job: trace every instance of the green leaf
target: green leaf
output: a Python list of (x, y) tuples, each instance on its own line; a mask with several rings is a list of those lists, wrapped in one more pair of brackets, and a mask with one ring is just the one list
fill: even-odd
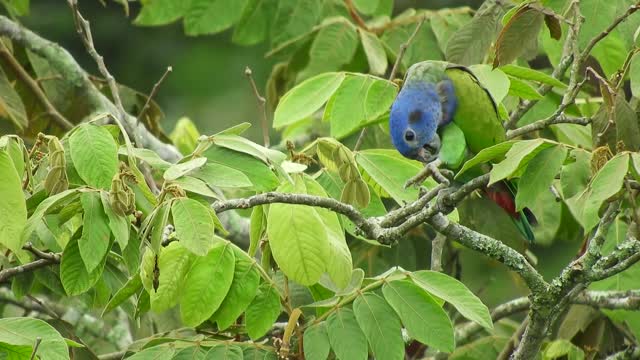
[(598, 212), (605, 201), (617, 193), (622, 188), (625, 175), (627, 174), (629, 165), (629, 153), (622, 153), (609, 160), (598, 172), (584, 191), (567, 200), (567, 204), (578, 221), (587, 233), (596, 226), (599, 220)]
[(489, 162), (496, 159), (501, 158), (506, 154), (517, 141), (513, 140), (503, 142), (487, 148), (483, 149), (472, 158), (465, 162), (463, 166), (456, 175), (456, 179), (468, 170), (477, 166), (478, 165)]
[(529, 4), (525, 4), (518, 9), (507, 22), (496, 40), (496, 53), (493, 64), (494, 67), (510, 63), (523, 54), (528, 49), (537, 46), (538, 35), (542, 27), (544, 19), (544, 14)]
[(169, 181), (174, 180), (204, 166), (208, 159), (203, 157), (201, 158), (195, 158), (185, 162), (173, 165), (166, 170), (163, 175), (164, 180)]
[(211, 248), (220, 240), (214, 233), (215, 227), (212, 210), (193, 199), (185, 198), (179, 198), (174, 201), (171, 207), (171, 212), (176, 230), (176, 235), (182, 245), (194, 254), (202, 256), (208, 253)]
[[(426, 60), (445, 60), (438, 46), (438, 41), (434, 33), (429, 25), (429, 20), (426, 20), (424, 25), (421, 27), (413, 40), (407, 48), (401, 63), (401, 68), (406, 69), (415, 63)], [(390, 60), (395, 60), (402, 45), (407, 42), (416, 29), (417, 21), (409, 24), (401, 26), (395, 26), (385, 31), (381, 38), (389, 54)]]
[(196, 126), (190, 119), (186, 117), (181, 117), (177, 122), (174, 128), (169, 137), (173, 143), (178, 149), (182, 154), (190, 154), (196, 148), (200, 134)]
[(263, 41), (268, 35), (268, 30), (277, 6), (275, 2), (268, 0), (249, 0), (238, 23), (236, 25), (233, 33), (232, 40), (234, 43), (242, 45), (254, 45)]
[(510, 82), (509, 77), (504, 74), (500, 69), (491, 68), (491, 66), (483, 64), (470, 66), (469, 68), (478, 79), (483, 86), (488, 90), (496, 104), (499, 104), (505, 97), (508, 93), (510, 86)]
[(256, 340), (263, 336), (272, 326), (277, 319), (281, 312), (280, 296), (274, 283), (262, 283), (259, 288), (255, 297), (245, 312), (245, 319), (247, 332), (252, 339)]
[(519, 97), (523, 99), (532, 100), (538, 100), (544, 97), (538, 93), (536, 89), (527, 82), (514, 77), (509, 76), (510, 82), (509, 95)]
[(519, 211), (526, 207), (535, 203), (538, 196), (543, 192), (548, 191), (555, 177), (561, 169), (567, 154), (567, 148), (561, 145), (557, 145), (541, 151), (532, 159), (518, 182), (518, 190), (516, 196), (516, 210)]
[(493, 329), (493, 325), (489, 311), (486, 305), (462, 283), (456, 279), (443, 273), (425, 270), (414, 272), (409, 275), (416, 285), (433, 295), (453, 305), (459, 313), (468, 319), (477, 323), (489, 330)]
[(60, 267), (60, 279), (67, 295), (72, 296), (81, 294), (89, 290), (99, 280), (102, 273), (102, 266), (96, 268), (89, 274), (81, 256), (78, 241), (74, 236), (67, 244), (63, 252)]
[(591, 153), (581, 149), (573, 149), (569, 154), (567, 163), (562, 168), (560, 176), (563, 198), (568, 199), (583, 191), (587, 186), (591, 177)]
[(184, 20), (185, 33), (192, 36), (196, 35), (213, 34), (226, 30), (239, 20), (246, 4), (247, 0), (228, 1), (224, 0), (191, 0), (187, 11)]
[[(284, 273), (292, 280), (302, 285), (311, 285), (316, 283), (320, 277), (327, 269), (327, 265), (331, 259), (331, 250), (328, 235), (323, 220), (313, 207), (303, 205), (273, 204), (269, 208), (267, 223), (267, 232), (272, 253), (274, 258)], [(277, 192), (300, 193), (305, 193), (303, 181), (297, 180), (295, 189), (293, 184), (285, 183), (278, 188)]]
[(475, 14), (472, 20), (453, 34), (447, 43), (446, 52), (446, 60), (455, 63), (468, 66), (469, 65), (481, 63), (494, 40), (500, 26), (500, 19), (504, 13), (501, 6), (498, 2), (484, 2)]
[[(403, 204), (403, 202), (411, 202), (418, 198), (418, 190), (414, 188), (403, 189), (405, 182), (423, 169), (423, 165), (417, 161), (407, 159), (401, 156), (397, 151), (388, 149), (373, 149), (360, 151), (356, 155), (356, 161), (362, 168), (368, 177), (373, 180), (374, 184), (370, 183), (376, 192), (382, 196), (391, 197), (399, 204)], [(433, 180), (429, 179), (426, 182), (427, 187), (435, 186)]]
[(71, 157), (76, 170), (84, 182), (92, 186), (104, 189), (109, 189), (113, 176), (116, 174), (118, 165), (118, 148), (114, 139), (106, 128), (86, 123), (77, 127), (75, 131), (71, 134), (69, 141)]
[(110, 239), (111, 231), (109, 227), (109, 220), (105, 214), (103, 208), (101, 201), (101, 197), (99, 192), (84, 192), (80, 197), (83, 210), (84, 211), (82, 237), (78, 240), (79, 251), (88, 273), (90, 273), (100, 265), (110, 248)]
[(143, 350), (138, 352), (132, 356), (127, 358), (127, 360), (172, 360), (174, 355), (176, 351), (173, 344), (164, 344), (146, 348)]
[(450, 360), (464, 360), (487, 359), (497, 359), (509, 340), (509, 337), (495, 336), (487, 336), (466, 345), (457, 348), (449, 357)]
[(539, 82), (543, 84), (551, 85), (555, 87), (564, 88), (568, 86), (556, 78), (537, 70), (512, 64), (507, 64), (499, 68), (506, 74), (513, 77), (523, 80), (527, 80)]
[(323, 121), (328, 121), (331, 125), (331, 135), (336, 138), (342, 138), (361, 128), (363, 125), (376, 119), (388, 111), (396, 96), (398, 91), (397, 86), (389, 81), (370, 76), (348, 75), (337, 90), (329, 100), (323, 116)]
[(250, 245), (248, 251), (249, 256), (253, 257), (256, 253), (260, 242), (266, 231), (266, 217), (263, 206), (257, 206), (253, 208), (250, 219)]
[(257, 346), (253, 347), (249, 346), (250, 347), (244, 347), (243, 354), (244, 360), (277, 360), (277, 355), (275, 352), (264, 349)]
[(185, 348), (176, 353), (174, 357), (170, 360), (204, 360), (207, 353), (207, 350), (199, 345), (191, 346), (192, 347)]
[(633, 57), (631, 61), (629, 71), (631, 91), (634, 97), (640, 97), (640, 56), (637, 52)]
[(108, 193), (104, 192), (100, 192), (101, 200), (104, 212), (107, 215), (109, 227), (115, 239), (118, 243), (121, 249), (126, 249), (129, 239), (130, 231), (130, 222), (128, 217), (119, 215), (115, 213), (112, 209), (109, 201), (109, 197)]
[(543, 139), (537, 139), (533, 140), (526, 140), (515, 142), (506, 154), (506, 158), (498, 164), (494, 165), (491, 171), (489, 185), (493, 184), (499, 181), (509, 177), (528, 164), (529, 161), (540, 151), (553, 145), (554, 144)]
[(230, 243), (219, 243), (204, 256), (196, 258), (191, 267), (184, 280), (180, 301), (180, 309), (182, 321), (187, 325), (195, 327), (210, 318), (219, 307), (227, 294), (232, 283), (235, 264), (235, 257), (232, 249)]
[(276, 188), (280, 182), (278, 178), (270, 168), (263, 162), (249, 155), (231, 150), (218, 146), (211, 146), (204, 154), (209, 160), (209, 164), (214, 163), (218, 163), (243, 172), (250, 180), (254, 184), (255, 190), (261, 192), (270, 191)]
[[(22, 246), (26, 240), (23, 233), (27, 228), (27, 212), (26, 205), (22, 188), (22, 182), (20, 177), (15, 170), (14, 164), (8, 152), (4, 150), (0, 150), (0, 200), (0, 215), (2, 223), (0, 227), (0, 244), (5, 246), (15, 253), (22, 253)], [(42, 206), (44, 202), (39, 205)]]
[(374, 15), (379, 6), (380, 0), (354, 0), (353, 3), (358, 11), (366, 15)]
[(402, 336), (402, 325), (398, 317), (391, 306), (381, 296), (371, 293), (366, 293), (357, 297), (353, 304), (353, 310), (358, 323), (368, 340), (369, 344), (376, 359), (391, 359), (404, 360), (404, 342)]
[(69, 351), (66, 343), (64, 339), (53, 327), (42, 320), (31, 318), (10, 318), (0, 319), (0, 342), (13, 345), (33, 347), (37, 337), (41, 339), (37, 354), (40, 358), (50, 360), (69, 360)]
[(368, 356), (367, 338), (360, 328), (353, 311), (350, 308), (340, 307), (327, 318), (327, 330), (330, 343), (333, 351), (336, 355), (337, 359), (342, 360), (357, 360), (361, 359), (366, 360)]
[(266, 164), (281, 164), (287, 157), (285, 154), (279, 151), (265, 147), (240, 136), (231, 134), (217, 134), (209, 138), (209, 141), (213, 144), (232, 150), (250, 155), (262, 161)]
[(285, 94), (281, 99), (275, 111), (273, 123), (274, 128), (278, 128), (298, 122), (311, 115), (321, 107), (331, 96), (338, 88), (345, 78), (345, 73), (326, 73), (311, 78), (299, 84)]
[(296, 1), (282, 1), (278, 2), (278, 7), (276, 15), (271, 26), (271, 43), (272, 47), (303, 34), (309, 32), (318, 21), (323, 9), (323, 3), (316, 0), (300, 0)]
[(369, 73), (376, 75), (384, 75), (387, 69), (388, 63), (386, 54), (382, 43), (376, 35), (363, 29), (358, 29), (361, 41), (369, 66)]
[(231, 360), (243, 360), (243, 354), (242, 350), (239, 346), (227, 344), (222, 345), (217, 345), (211, 348), (207, 353), (204, 360), (216, 360), (220, 359)]
[(150, 301), (151, 309), (157, 313), (162, 312), (171, 308), (178, 303), (186, 275), (196, 257), (181, 244), (182, 241), (175, 241), (164, 247), (159, 257), (158, 262), (159, 275), (158, 280), (158, 288), (154, 291), (150, 292)]
[(214, 199), (218, 199), (218, 195), (203, 181), (194, 177), (184, 176), (171, 182), (180, 186), (183, 190), (210, 198)]
[(166, 25), (173, 22), (184, 16), (191, 3), (186, 1), (164, 0), (154, 0), (152, 1), (148, 1), (142, 2), (143, 6), (142, 9), (137, 17), (134, 21), (135, 25), (150, 26)]
[(452, 325), (446, 313), (432, 297), (418, 286), (406, 280), (392, 281), (385, 284), (382, 290), (385, 298), (394, 309), (399, 316), (407, 330), (410, 336), (426, 345), (445, 352), (452, 352), (454, 348), (454, 334)]
[(569, 341), (564, 339), (560, 339), (550, 342), (544, 349), (542, 356), (542, 360), (550, 360), (562, 358), (565, 358), (569, 360), (583, 360), (585, 357), (584, 351)]
[(326, 322), (322, 322), (311, 326), (305, 330), (303, 338), (305, 360), (326, 360), (330, 351), (330, 345), (327, 330)]
[(616, 5), (604, 3), (598, 0), (582, 0), (580, 4), (581, 13), (585, 20), (580, 29), (580, 32), (578, 37), (580, 49), (584, 49), (590, 40), (606, 29), (612, 22), (616, 15), (617, 9)]
[(7, 118), (12, 121), (16, 128), (21, 131), (29, 126), (29, 122), (24, 105), (19, 95), (9, 81), (4, 71), (0, 68), (0, 116)]
[[(343, 289), (348, 285), (351, 278), (352, 270), (352, 263), (351, 254), (345, 238), (344, 231), (336, 213), (324, 208), (314, 207), (313, 209), (319, 216), (327, 235), (329, 246), (330, 257), (326, 266), (326, 271), (333, 282), (337, 285), (338, 289)], [(304, 185), (308, 194), (323, 197), (328, 197), (322, 186), (310, 177), (304, 177)]]
[(227, 295), (218, 309), (212, 317), (217, 323), (218, 329), (222, 330), (226, 329), (233, 324), (236, 320), (247, 308), (255, 297), (258, 290), (260, 275), (256, 267), (258, 266), (254, 259), (250, 258), (245, 252), (235, 246), (232, 247), (235, 255), (235, 266), (234, 270), (233, 281)]
[(325, 20), (313, 41), (309, 53), (309, 62), (306, 67), (298, 77), (304, 78), (328, 71), (336, 71), (341, 69), (343, 65), (350, 63), (358, 47), (358, 37), (355, 26), (343, 17), (338, 17)]
[(225, 165), (214, 163), (208, 163), (201, 168), (193, 172), (191, 175), (196, 178), (200, 179), (210, 186), (213, 187), (226, 187), (230, 188), (249, 187), (253, 185), (249, 178), (244, 173), (240, 171)]
[(114, 295), (109, 301), (102, 312), (101, 316), (109, 312), (117, 307), (128, 299), (142, 289), (142, 281), (139, 273), (135, 273)]
[[(165, 170), (169, 168), (172, 164), (162, 159), (157, 153), (153, 151), (148, 149), (138, 148), (132, 148), (132, 155), (139, 160), (143, 161), (150, 165), (152, 168), (160, 170)], [(120, 146), (117, 154), (128, 156), (128, 150), (126, 146)]]
[[(49, 213), (50, 210), (65, 202), (70, 202), (80, 195), (79, 189), (70, 189), (49, 197), (47, 198), (39, 204), (33, 213), (28, 219), (24, 227), (19, 244), (19, 248), (28, 241), (32, 234), (43, 220), (45, 215)], [(3, 172), (0, 177), (7, 175)], [(17, 253), (21, 255), (21, 252)]]

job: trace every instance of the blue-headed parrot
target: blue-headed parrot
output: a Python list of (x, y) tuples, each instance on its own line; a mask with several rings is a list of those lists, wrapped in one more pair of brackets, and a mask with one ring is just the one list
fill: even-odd
[[(505, 141), (505, 131), (500, 120), (496, 103), (488, 91), (468, 68), (450, 63), (438, 61), (424, 61), (413, 65), (408, 69), (402, 87), (391, 108), (389, 125), (392, 143), (399, 152), (405, 157), (427, 163), (439, 158), (448, 167), (455, 171), (461, 166), (466, 157), (483, 149)], [(482, 191), (509, 214), (518, 228), (526, 239), (534, 241), (534, 235), (530, 225), (535, 224), (535, 218), (528, 208), (516, 213), (515, 198), (515, 184), (504, 180), (487, 188)]]

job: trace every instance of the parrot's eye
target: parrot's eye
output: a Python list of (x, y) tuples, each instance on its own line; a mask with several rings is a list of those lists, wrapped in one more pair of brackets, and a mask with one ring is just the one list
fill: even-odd
[(405, 140), (408, 141), (414, 141), (416, 136), (415, 132), (412, 130), (407, 130), (404, 135)]

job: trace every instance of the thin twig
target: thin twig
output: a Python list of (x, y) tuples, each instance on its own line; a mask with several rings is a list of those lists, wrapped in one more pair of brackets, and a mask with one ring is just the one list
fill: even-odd
[(248, 80), (250, 84), (257, 101), (259, 110), (262, 116), (261, 121), (262, 130), (263, 134), (263, 143), (266, 148), (270, 147), (269, 127), (266, 106), (266, 101), (265, 97), (261, 96), (256, 84), (252, 75), (252, 70), (247, 66), (245, 69), (244, 73)]
[(36, 336), (35, 342), (30, 358), (30, 360), (32, 360), (36, 359), (36, 354), (40, 345), (42, 341), (42, 338), (38, 336), (37, 338)]
[(137, 120), (138, 121), (142, 121), (146, 112), (150, 106), (152, 100), (156, 95), (159, 89), (159, 87), (168, 75), (168, 74), (172, 72), (172, 67), (170, 66), (169, 65), (161, 77), (154, 85), (143, 106), (143, 107), (138, 115)]
[(32, 92), (36, 99), (44, 109), (45, 113), (49, 116), (59, 125), (65, 130), (70, 130), (74, 125), (61, 114), (55, 108), (39, 85), (28, 73), (14, 57), (2, 41), (0, 41), (0, 55), (5, 61), (10, 68), (12, 68), (17, 77), (25, 84), (28, 89)]
[[(407, 40), (407, 41), (400, 45), (399, 51), (389, 76), (389, 82), (394, 80), (402, 60), (408, 48), (415, 38), (426, 20), (426, 16), (423, 16), (417, 24), (413, 32)], [(353, 150), (354, 152), (358, 150), (361, 146), (367, 131), (365, 126), (361, 131), (358, 138)]]
[(356, 23), (359, 27), (363, 29), (368, 30), (368, 28), (366, 24), (362, 18), (358, 13), (357, 10), (354, 5), (352, 0), (344, 0), (344, 2), (348, 10), (351, 17)]

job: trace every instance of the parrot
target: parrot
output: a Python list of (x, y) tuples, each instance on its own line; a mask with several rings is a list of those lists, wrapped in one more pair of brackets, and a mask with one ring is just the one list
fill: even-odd
[[(445, 166), (452, 170), (457, 170), (468, 156), (506, 140), (506, 134), (499, 117), (497, 105), (489, 92), (469, 69), (463, 66), (443, 61), (424, 61), (412, 65), (407, 71), (400, 91), (391, 106), (389, 118), (389, 128), (392, 144), (403, 156), (426, 164), (439, 158)], [(515, 203), (516, 184), (506, 180), (492, 185), (482, 190), (485, 195), (508, 213), (524, 238), (531, 242), (535, 240), (532, 228), (537, 222), (532, 212), (527, 207), (517, 213)]]

